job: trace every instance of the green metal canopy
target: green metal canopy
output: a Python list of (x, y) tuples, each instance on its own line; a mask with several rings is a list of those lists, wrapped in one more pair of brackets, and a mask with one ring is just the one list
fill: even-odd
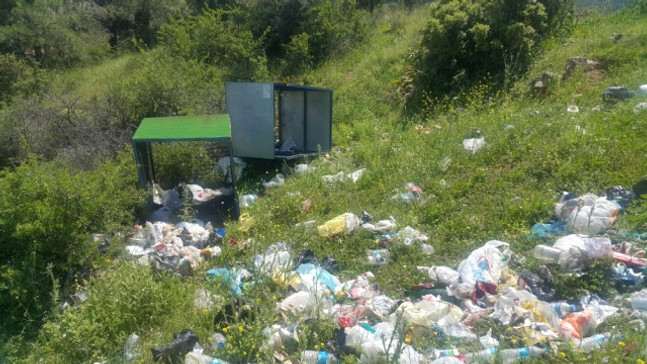
[[(216, 142), (226, 142), (229, 148), (231, 175), (234, 176), (234, 165), (231, 142), (231, 129), (229, 115), (225, 114), (217, 115), (187, 116), (144, 118), (132, 138), (132, 144), (141, 188), (147, 188), (155, 179), (155, 170), (153, 160), (151, 144), (153, 142), (211, 141)], [(234, 218), (238, 218), (237, 196), (234, 182), (235, 210)]]
[(165, 117), (147, 118), (143, 119), (133, 138), (133, 142), (138, 142), (153, 141), (157, 142), (172, 141), (199, 141), (229, 139), (231, 136), (231, 130), (229, 116), (226, 114), (218, 115), (192, 116)]

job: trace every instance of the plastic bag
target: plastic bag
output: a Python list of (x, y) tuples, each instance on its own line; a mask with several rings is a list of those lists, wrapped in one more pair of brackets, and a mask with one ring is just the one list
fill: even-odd
[[(232, 183), (231, 169), (230, 167), (231, 157), (227, 156), (219, 159), (217, 163), (216, 170), (222, 174), (226, 179), (227, 183)], [(234, 173), (236, 181), (240, 180), (242, 173), (244, 169), (247, 165), (243, 160), (237, 157), (233, 157), (234, 165)]]
[(199, 342), (197, 335), (189, 329), (186, 329), (178, 334), (174, 334), (174, 340), (166, 345), (158, 346), (151, 349), (154, 361), (171, 361), (175, 363), (181, 362), (186, 354), (193, 350), (195, 344)]
[(422, 271), (426, 271), (431, 279), (436, 282), (440, 283), (447, 286), (458, 281), (460, 274), (455, 270), (449, 267), (443, 266), (434, 266), (430, 267), (418, 267), (418, 270)]
[(428, 236), (413, 228), (409, 226), (407, 226), (399, 231), (395, 236), (396, 240), (402, 242), (406, 245), (410, 245), (416, 242), (422, 242), (430, 240)]
[(140, 356), (141, 355), (140, 350), (138, 346), (138, 342), (140, 337), (135, 333), (131, 333), (126, 340), (124, 346), (124, 361), (128, 362)]
[(507, 263), (510, 257), (509, 244), (501, 241), (493, 240), (485, 243), (482, 247), (475, 250), (464, 260), (459, 264), (458, 271), (462, 282), (468, 284), (473, 285), (478, 281), (480, 281), (494, 284), (498, 284), (501, 277), (502, 270), (507, 267)]
[(338, 235), (342, 233), (349, 233), (356, 229), (359, 225), (360, 221), (358, 217), (352, 213), (345, 213), (338, 216), (317, 227), (318, 232), (320, 236), (327, 237), (332, 237)]
[(265, 254), (257, 254), (254, 260), (254, 265), (258, 271), (267, 274), (276, 271), (288, 271), (291, 267), (291, 256), (285, 244), (279, 243), (269, 246)]
[(474, 138), (470, 139), (467, 139), (463, 140), (463, 149), (473, 152), (471, 153), (475, 153), (481, 149), (485, 145), (485, 141), (484, 138)]
[(261, 183), (264, 188), (271, 188), (278, 187), (284, 184), (285, 182), (284, 174), (278, 173), (269, 181)]
[(538, 275), (528, 270), (524, 269), (518, 274), (525, 284), (537, 297), (539, 299), (543, 301), (553, 301), (555, 293), (554, 282), (548, 282), (546, 281)]

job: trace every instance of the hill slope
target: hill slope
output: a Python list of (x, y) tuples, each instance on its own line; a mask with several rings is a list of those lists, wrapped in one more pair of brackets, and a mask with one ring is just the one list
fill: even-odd
[[(20, 353), (26, 363), (40, 358), (45, 362), (120, 361), (124, 341), (132, 331), (140, 334), (141, 361), (152, 361), (150, 348), (172, 340), (172, 334), (191, 327), (206, 347), (214, 330), (227, 335), (227, 345), (213, 354), (232, 362), (269, 362), (276, 351), (298, 357), (301, 350), (334, 350), (335, 322), (318, 310), (310, 320), (277, 313), (274, 306), (290, 294), (289, 277), (257, 274), (239, 301), (246, 303), (223, 317), (222, 311), (234, 302), (229, 285), (204, 279), (206, 269), (226, 267), (253, 267), (253, 258), (277, 242), (285, 242), (294, 259), (305, 249), (312, 249), (317, 257), (334, 256), (341, 270), (336, 276), (347, 281), (366, 271), (372, 271), (381, 292), (397, 300), (415, 296), (410, 287), (429, 278), (415, 266), (445, 265), (454, 267), (471, 252), (493, 238), (509, 243), (512, 251), (529, 257), (522, 267), (534, 268), (538, 263), (529, 256), (536, 242), (526, 239), (534, 223), (551, 219), (554, 204), (564, 191), (600, 193), (612, 185), (631, 186), (647, 176), (647, 111), (634, 112), (636, 103), (647, 101), (647, 94), (616, 103), (602, 101), (601, 94), (607, 87), (619, 85), (634, 89), (647, 82), (647, 17), (626, 12), (581, 20), (570, 37), (552, 40), (526, 77), (506, 95), (484, 89), (475, 90), (466, 105), (450, 104), (417, 118), (400, 117), (402, 103), (396, 84), (406, 67), (405, 61), (425, 20), (424, 8), (410, 13), (386, 8), (366, 45), (299, 78), (305, 83), (332, 88), (335, 92), (334, 151), (309, 161), (315, 172), (290, 175), (280, 188), (265, 190), (257, 202), (245, 211), (252, 219), (228, 224), (222, 254), (202, 265), (190, 279), (154, 275), (149, 268), (122, 261), (111, 264), (103, 273), (85, 284), (89, 299), (78, 309), (69, 309), (46, 324), (29, 354)], [(365, 250), (382, 248), (380, 235), (362, 230), (332, 238), (322, 237), (315, 230), (295, 229), (294, 224), (313, 219), (318, 225), (344, 212), (369, 212), (376, 221), (394, 218), (398, 231), (408, 225), (428, 235), (435, 254), (425, 255), (419, 245), (390, 244), (390, 264), (370, 266)], [(614, 344), (603, 351), (584, 354), (565, 349), (551, 361), (599, 360), (603, 357), (634, 361), (645, 356), (644, 347), (626, 353), (623, 345)], [(557, 292), (567, 299), (568, 290), (607, 284), (604, 277), (610, 263), (603, 260), (602, 266), (590, 267), (592, 273), (578, 281), (561, 279), (569, 274), (551, 266), (557, 275)], [(433, 347), (441, 349), (457, 345), (466, 352), (480, 350), (480, 345), (441, 336), (413, 334), (410, 344), (422, 353)], [(299, 340), (294, 348), (285, 342), (272, 349), (265, 343), (264, 329), (276, 323), (283, 325), (296, 324)], [(618, 218), (617, 229), (644, 229), (645, 203), (640, 202)], [(583, 56), (602, 63), (596, 70), (576, 69), (567, 80), (560, 79), (568, 57)], [(554, 83), (537, 98), (527, 85), (546, 70), (557, 74)], [(330, 184), (322, 181), (322, 175), (353, 171), (366, 168), (360, 180)], [(503, 348), (533, 341), (493, 325)], [(391, 196), (404, 192), (409, 181), (422, 189), (421, 198), (409, 204)], [(463, 139), (483, 136), (486, 145), (475, 154), (463, 149)], [(199, 289), (215, 295), (213, 306), (196, 307), (194, 300)], [(624, 342), (644, 340), (619, 323), (605, 329), (622, 331)], [(248, 180), (240, 193), (255, 192), (260, 181)], [(473, 332), (483, 335), (490, 323), (477, 324)], [(310, 195), (313, 207), (303, 213), (303, 202)], [(344, 362), (355, 362), (356, 356), (346, 354)], [(577, 106), (579, 112), (567, 112), (570, 105)], [(615, 41), (608, 39), (615, 33), (623, 35)], [(403, 334), (414, 329), (402, 326)], [(602, 278), (592, 277), (603, 270)]]

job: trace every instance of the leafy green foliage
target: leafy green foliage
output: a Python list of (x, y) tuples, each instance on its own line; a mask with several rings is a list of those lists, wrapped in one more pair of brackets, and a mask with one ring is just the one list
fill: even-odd
[(330, 57), (348, 51), (352, 45), (357, 44), (366, 35), (366, 23), (354, 0), (333, 1), (329, 0), (316, 1), (296, 0), (285, 0), (277, 1), (257, 0), (248, 5), (249, 14), (247, 21), (253, 34), (263, 40), (264, 50), (269, 59), (271, 65), (279, 66), (281, 74), (292, 75), (308, 67), (318, 65)]
[(261, 49), (261, 44), (240, 21), (242, 14), (238, 11), (212, 10), (206, 10), (200, 15), (180, 20), (164, 25), (160, 31), (160, 42), (168, 47), (169, 52), (177, 55), (187, 60), (193, 60), (216, 66), (225, 71), (227, 80), (262, 80), (267, 78), (266, 61)]
[(0, 176), (0, 185), (4, 192), (0, 198), (0, 243), (3, 248), (0, 253), (0, 274), (2, 283), (0, 287), (0, 307), (6, 314), (2, 324), (3, 331), (13, 333), (23, 330), (31, 334), (49, 313), (54, 303), (50, 297), (53, 287), (52, 279), (47, 275), (45, 267), (51, 263), (53, 276), (65, 288), (69, 288), (78, 273), (84, 273), (98, 257), (97, 245), (92, 242), (91, 232), (115, 231), (132, 222), (132, 211), (140, 201), (140, 194), (136, 191), (134, 178), (136, 174), (127, 156), (123, 155), (118, 162), (111, 162), (98, 166), (97, 171), (80, 173), (68, 166), (57, 163), (46, 163), (31, 160), (13, 170), (4, 170)]
[(419, 106), (425, 97), (435, 98), (447, 95), (452, 96), (482, 82), (491, 82), (500, 86), (510, 82), (527, 70), (541, 40), (560, 24), (562, 18), (568, 11), (569, 1), (476, 1), (453, 0), (434, 3), (431, 8), (431, 17), (424, 32), (420, 47), (413, 55), (413, 91), (410, 96), (409, 105), (413, 107)]

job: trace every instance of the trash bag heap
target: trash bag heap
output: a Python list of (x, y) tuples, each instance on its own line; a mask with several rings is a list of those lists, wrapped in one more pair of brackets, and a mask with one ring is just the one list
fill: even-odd
[[(373, 272), (367, 271), (347, 280), (338, 277), (340, 267), (333, 256), (318, 257), (309, 249), (297, 253), (291, 250), (289, 243), (277, 242), (255, 257), (250, 265), (218, 267), (206, 271), (206, 282), (223, 282), (237, 301), (228, 309), (235, 311), (244, 300), (247, 288), (262, 281), (284, 289), (289, 294), (273, 303), (277, 321), (263, 330), (265, 336), (264, 349), (274, 351), (273, 362), (296, 363), (337, 363), (343, 356), (354, 355), (360, 363), (377, 363), (386, 359), (403, 364), (432, 363), (488, 363), (495, 359), (509, 363), (554, 352), (563, 344), (587, 353), (620, 338), (614, 333), (596, 331), (608, 318), (635, 310), (647, 318), (647, 289), (641, 290), (645, 266), (644, 251), (634, 251), (629, 242), (619, 242), (606, 235), (622, 211), (635, 197), (633, 190), (615, 186), (606, 190), (606, 197), (588, 193), (581, 196), (565, 192), (555, 206), (555, 220), (534, 225), (529, 240), (540, 239), (531, 252), (540, 264), (533, 269), (523, 268), (524, 257), (513, 252), (506, 241), (492, 240), (482, 243), (455, 266), (434, 265), (411, 267), (426, 274), (430, 280), (420, 285), (424, 293), (418, 298), (395, 299), (380, 290)], [(133, 258), (157, 271), (188, 276), (209, 257), (219, 254), (226, 232), (198, 221), (175, 223), (148, 222), (137, 230), (126, 249)], [(366, 210), (358, 213), (346, 212), (318, 225), (315, 220), (296, 226), (312, 228), (323, 238), (341, 238), (360, 229), (372, 232), (383, 244), (384, 249), (368, 250), (365, 258), (370, 267), (391, 264), (390, 248), (396, 244), (417, 246), (430, 263), (435, 263), (433, 246), (427, 244), (430, 237), (410, 226), (401, 227), (393, 216), (377, 221)], [(555, 299), (555, 278), (548, 265), (564, 271), (577, 272), (590, 260), (612, 258), (616, 281), (634, 288), (629, 305), (612, 304), (591, 293), (570, 301)], [(209, 350), (203, 348), (195, 334), (189, 329), (175, 335), (175, 341), (151, 348), (155, 360), (190, 363), (227, 363), (218, 358), (218, 348), (227, 345), (223, 334), (214, 331)], [(306, 320), (325, 320), (335, 325), (335, 336), (329, 338), (329, 346), (299, 351), (300, 336)], [(513, 329), (520, 339), (516, 347), (502, 346), (500, 335), (492, 335), (492, 328), (484, 335), (475, 334), (476, 324), (487, 319), (497, 325)], [(409, 182), (405, 192), (395, 194), (391, 200), (410, 203), (422, 200), (423, 189)], [(451, 339), (452, 346), (415, 349), (411, 341), (438, 336)], [(202, 309), (214, 309), (220, 297), (213, 297), (207, 290), (196, 292), (195, 305)], [(350, 180), (353, 184), (363, 175), (364, 168), (355, 173), (323, 178), (328, 183)], [(127, 340), (125, 361), (139, 355), (132, 347), (138, 336), (135, 332)], [(279, 185), (276, 179), (264, 188), (281, 188), (283, 177)], [(243, 228), (253, 218), (246, 216), (240, 224)], [(254, 195), (246, 203), (252, 204), (258, 197)], [(315, 170), (304, 165), (299, 170)]]

